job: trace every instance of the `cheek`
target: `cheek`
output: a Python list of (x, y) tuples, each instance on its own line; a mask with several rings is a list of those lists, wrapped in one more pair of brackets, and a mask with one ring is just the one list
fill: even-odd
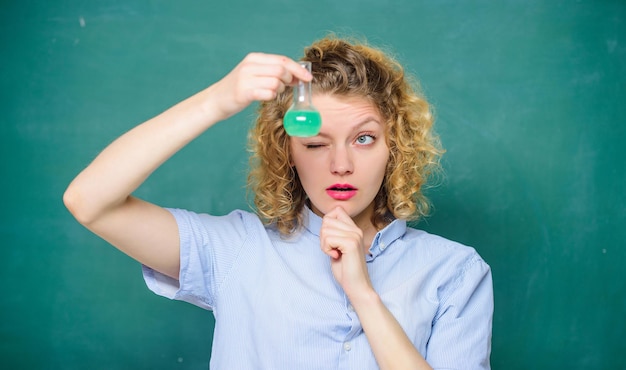
[(370, 157), (367, 161), (367, 167), (372, 171), (378, 174), (385, 173), (389, 163), (390, 159), (390, 154), (388, 150), (383, 150)]
[(295, 167), (295, 168), (299, 173), (303, 171), (305, 168), (305, 161), (303, 157), (300, 153), (297, 152), (292, 150), (289, 156), (289, 162), (290, 166)]
[(389, 162), (389, 156), (382, 156), (377, 159), (379, 160), (370, 162), (370, 168), (373, 174), (372, 178), (373, 182), (375, 182), (377, 186), (382, 184), (387, 173)]
[(288, 147), (288, 152), (287, 154), (290, 168), (295, 166), (295, 158), (294, 160), (295, 155), (294, 153), (295, 153), (292, 139), (290, 138), (289, 144)]
[(290, 160), (290, 165), (295, 168), (295, 170), (298, 174), (300, 181), (304, 188), (310, 182), (316, 178), (315, 174), (319, 172), (316, 166), (315, 160), (316, 159), (302, 153), (295, 152), (291, 155)]

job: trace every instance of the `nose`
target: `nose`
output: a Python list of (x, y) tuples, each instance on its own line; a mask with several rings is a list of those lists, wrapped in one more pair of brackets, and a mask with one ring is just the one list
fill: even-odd
[(331, 152), (331, 160), (330, 169), (333, 174), (342, 175), (351, 174), (354, 169), (354, 165), (352, 159), (351, 154), (348, 148), (344, 146), (335, 146)]

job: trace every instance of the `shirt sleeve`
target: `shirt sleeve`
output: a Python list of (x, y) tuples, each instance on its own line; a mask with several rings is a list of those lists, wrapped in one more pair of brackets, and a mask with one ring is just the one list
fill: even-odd
[(493, 294), (491, 270), (487, 264), (474, 252), (460, 267), (460, 272), (446, 289), (442, 289), (440, 309), (434, 319), (431, 335), (427, 349), (427, 360), (434, 369), (490, 369), (491, 336), (492, 330), (493, 304)]
[(252, 216), (246, 212), (240, 211), (234, 211), (225, 216), (214, 216), (177, 209), (168, 209), (173, 215), (177, 222), (180, 241), (180, 266), (179, 279), (174, 279), (144, 265), (142, 269), (144, 279), (148, 288), (156, 294), (171, 299), (185, 301), (203, 308), (210, 310), (214, 307), (216, 295), (222, 282), (226, 279), (231, 268), (235, 262), (248, 235), (250, 228), (247, 224)]

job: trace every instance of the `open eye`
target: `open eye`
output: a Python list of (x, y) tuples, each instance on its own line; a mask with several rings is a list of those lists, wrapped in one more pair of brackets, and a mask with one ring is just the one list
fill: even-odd
[(366, 145), (371, 144), (374, 142), (375, 138), (373, 135), (368, 134), (364, 134), (357, 137), (356, 142), (357, 144), (362, 145)]

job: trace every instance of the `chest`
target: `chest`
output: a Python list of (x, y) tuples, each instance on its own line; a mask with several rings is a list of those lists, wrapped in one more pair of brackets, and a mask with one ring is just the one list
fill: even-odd
[[(214, 313), (216, 317), (216, 340), (220, 331), (245, 333), (245, 341), (257, 349), (267, 347), (266, 351), (276, 351), (288, 344), (290, 353), (302, 351), (302, 357), (314, 352), (323, 357), (327, 356), (329, 361), (337, 361), (354, 355), (356, 362), (374, 360), (358, 317), (340, 286), (336, 282), (331, 272), (329, 259), (314, 244), (309, 251), (301, 248), (281, 249), (280, 247), (242, 258), (231, 273), (231, 277), (221, 290)], [(438, 305), (430, 299), (424, 276), (416, 271), (396, 268), (391, 270), (385, 259), (377, 259), (367, 264), (371, 279), (382, 300), (419, 350), (424, 350), (430, 334), (431, 323)], [(264, 351), (254, 356), (263, 356)]]

